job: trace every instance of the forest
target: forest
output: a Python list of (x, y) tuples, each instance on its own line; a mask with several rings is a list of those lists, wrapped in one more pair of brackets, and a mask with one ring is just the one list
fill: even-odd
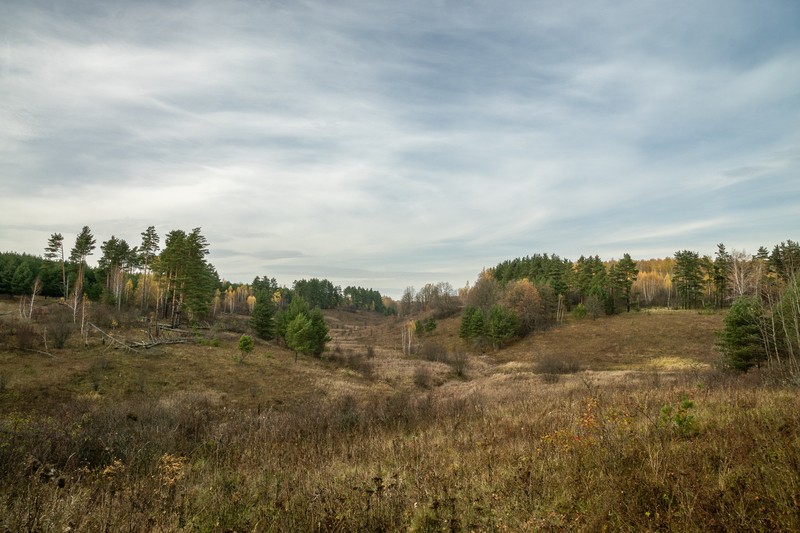
[[(113, 236), (100, 244), (96, 268), (88, 265), (88, 258), (96, 253), (96, 239), (89, 227), (82, 227), (68, 251), (63, 234), (54, 232), (43, 246), (43, 257), (7, 252), (0, 254), (0, 293), (19, 297), (19, 315), (32, 320), (36, 297), (60, 298), (71, 313), (82, 334), (92, 313), (109, 315), (138, 316), (167, 321), (171, 326), (208, 324), (223, 315), (252, 314), (255, 333), (263, 339), (285, 338), (288, 323), (300, 313), (310, 319), (312, 309), (364, 309), (403, 317), (431, 311), (431, 321), (419, 329), (435, 327), (435, 320), (461, 313), (460, 337), (474, 349), (498, 348), (534, 332), (563, 322), (565, 314), (590, 318), (655, 307), (694, 309), (732, 308), (757, 329), (762, 348), (752, 362), (773, 357), (793, 356), (799, 349), (795, 320), (796, 278), (800, 263), (800, 243), (790, 240), (774, 245), (771, 251), (762, 245), (754, 256), (738, 250), (728, 251), (721, 242), (712, 258), (689, 250), (676, 251), (673, 257), (634, 260), (627, 252), (618, 260), (604, 260), (596, 255), (581, 256), (574, 261), (545, 253), (502, 261), (480, 273), (475, 283), (457, 290), (446, 282), (430, 283), (418, 290), (408, 286), (398, 302), (375, 290), (349, 286), (343, 289), (326, 279), (297, 279), (291, 287), (279, 286), (274, 278), (256, 276), (250, 284), (224, 281), (206, 259), (210, 245), (199, 229), (168, 231), (163, 244), (153, 225), (141, 233), (141, 242), (135, 246)], [(312, 350), (321, 353), (324, 345)]]

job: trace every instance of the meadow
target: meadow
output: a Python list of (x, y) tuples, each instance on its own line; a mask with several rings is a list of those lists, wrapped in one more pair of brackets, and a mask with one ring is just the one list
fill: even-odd
[[(401, 320), (368, 312), (326, 311), (332, 339), (323, 358), (299, 357), (272, 342), (257, 341), (255, 350), (242, 361), (235, 348), (246, 318), (193, 333), (193, 342), (130, 351), (90, 334), (87, 346), (74, 335), (63, 349), (39, 353), (18, 350), (13, 343), (14, 320), (4, 315), (0, 340), (0, 528), (7, 531), (642, 531), (800, 530), (800, 397), (778, 370), (759, 368), (743, 374), (720, 371), (715, 344), (723, 314), (662, 310), (567, 322), (498, 351), (472, 352), (458, 338), (458, 317), (439, 321), (436, 330), (417, 339), (413, 355), (401, 353)], [(134, 340), (144, 333), (133, 324), (108, 332), (116, 338)]]

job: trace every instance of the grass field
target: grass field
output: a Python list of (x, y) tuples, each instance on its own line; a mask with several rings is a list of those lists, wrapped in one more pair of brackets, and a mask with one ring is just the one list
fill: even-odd
[[(722, 327), (722, 315), (672, 311), (646, 312), (568, 323), (496, 352), (466, 353), (457, 336), (458, 318), (444, 320), (417, 344), (417, 355), (401, 355), (401, 321), (368, 313), (337, 311), (326, 315), (333, 339), (323, 360), (300, 357), (272, 343), (260, 342), (242, 364), (235, 353), (238, 334), (202, 330), (203, 344), (172, 345), (138, 352), (116, 349), (92, 336), (87, 347), (76, 341), (50, 355), (16, 350), (9, 334), (0, 355), (0, 494), (4, 509), (0, 526), (7, 531), (394, 531), (669, 530), (800, 530), (800, 400), (796, 391), (766, 369), (733, 376), (716, 369), (715, 332)], [(144, 333), (130, 329), (110, 332), (116, 337), (137, 340)]]

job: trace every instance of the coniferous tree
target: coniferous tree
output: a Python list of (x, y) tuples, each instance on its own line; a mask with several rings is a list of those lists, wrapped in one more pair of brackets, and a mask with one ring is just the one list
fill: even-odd
[(459, 337), (468, 342), (473, 342), (481, 338), (485, 333), (485, 326), (483, 314), (481, 310), (474, 306), (468, 306), (464, 311), (462, 315), (459, 332)]
[(219, 278), (213, 266), (209, 265), (205, 257), (209, 252), (209, 245), (207, 240), (200, 232), (200, 227), (194, 229), (187, 235), (186, 244), (186, 256), (184, 260), (184, 278), (182, 286), (183, 302), (192, 320), (196, 320), (209, 312), (215, 286), (219, 283)]
[(83, 298), (84, 286), (84, 278), (86, 270), (86, 258), (94, 252), (96, 241), (88, 226), (84, 226), (76, 239), (76, 242), (71, 251), (70, 260), (78, 265), (78, 272), (75, 284), (73, 310), (73, 320), (77, 320), (77, 314), (79, 305)]
[(718, 346), (723, 354), (723, 361), (726, 366), (738, 370), (745, 371), (765, 360), (767, 356), (764, 340), (762, 336), (762, 323), (764, 312), (761, 300), (751, 297), (741, 297), (736, 300), (726, 314), (724, 321), (725, 326), (720, 335)]
[(702, 287), (702, 275), (699, 254), (688, 250), (684, 250), (675, 253), (675, 263), (673, 269), (672, 281), (676, 287), (678, 298), (681, 304), (685, 308), (692, 308), (697, 306)]
[(496, 305), (491, 308), (489, 315), (487, 328), (487, 335), (491, 341), (494, 348), (499, 348), (507, 344), (518, 336), (520, 326), (519, 319), (513, 311), (500, 305)]
[(63, 296), (66, 302), (68, 295), (68, 283), (66, 273), (66, 265), (64, 247), (64, 236), (60, 233), (53, 233), (48, 240), (47, 246), (45, 249), (45, 258), (52, 261), (56, 260), (60, 261), (62, 277), (62, 286)]
[(719, 243), (713, 264), (713, 270), (714, 302), (716, 307), (721, 307), (725, 304), (727, 296), (733, 258), (727, 251), (724, 243)]
[(145, 231), (141, 233), (142, 241), (139, 247), (139, 262), (142, 268), (141, 285), (142, 298), (141, 305), (142, 312), (146, 312), (148, 305), (148, 289), (149, 273), (154, 259), (159, 250), (159, 236), (155, 230), (155, 226), (149, 226)]
[(187, 311), (191, 321), (196, 321), (209, 312), (214, 294), (214, 289), (219, 285), (219, 278), (214, 267), (207, 262), (205, 257), (209, 253), (207, 240), (200, 232), (200, 228), (195, 228), (188, 234), (181, 230), (174, 230), (168, 233), (165, 239), (165, 246), (160, 255), (158, 263), (164, 285), (163, 294), (163, 316), (172, 316), (173, 327), (178, 324), (183, 308)]
[(17, 295), (21, 295), (29, 293), (31, 289), (31, 285), (35, 276), (28, 262), (21, 262), (15, 270), (11, 279), (11, 294)]
[(304, 298), (296, 295), (291, 301), (286, 309), (276, 313), (275, 318), (275, 331), (276, 335), (288, 343), (288, 325), (299, 315), (309, 316), (309, 307)]
[(630, 312), (632, 287), (636, 280), (639, 272), (635, 261), (632, 260), (630, 254), (625, 253), (622, 259), (611, 268), (609, 275), (611, 284), (621, 297), (625, 304), (627, 312)]
[(251, 316), (250, 323), (252, 328), (260, 338), (268, 340), (273, 339), (275, 335), (275, 324), (274, 320), (275, 310), (275, 306), (272, 300), (271, 293), (263, 290), (256, 294), (256, 299)]
[(319, 308), (315, 308), (310, 313), (309, 318), (310, 322), (311, 348), (311, 354), (318, 357), (324, 352), (326, 345), (331, 339), (328, 334), (329, 333), (329, 329), (325, 323), (323, 313)]
[(296, 362), (298, 353), (309, 354), (313, 351), (313, 341), (312, 326), (311, 321), (306, 315), (301, 313), (294, 317), (287, 325), (285, 337), (287, 346), (295, 352), (295, 360)]

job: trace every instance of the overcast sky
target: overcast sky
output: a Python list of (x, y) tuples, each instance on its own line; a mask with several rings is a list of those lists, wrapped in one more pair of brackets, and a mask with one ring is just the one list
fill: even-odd
[(300, 278), (325, 277), (337, 284), (371, 287), (398, 298), (405, 286), (447, 281), (458, 287), (502, 260), (545, 251), (575, 260), (579, 255), (665, 257), (682, 248), (712, 254), (718, 242), (749, 252), (800, 236), (800, 1), (783, 1), (364, 1), (4, 1), (0, 3), (0, 250), (41, 254), (51, 232), (62, 232), (70, 248), (81, 226), (89, 225), (100, 243), (113, 234), (138, 246), (141, 232), (153, 224), (162, 237), (170, 230), (200, 227), (212, 246), (209, 258), (224, 279), (246, 282), (265, 274), (287, 285)]

